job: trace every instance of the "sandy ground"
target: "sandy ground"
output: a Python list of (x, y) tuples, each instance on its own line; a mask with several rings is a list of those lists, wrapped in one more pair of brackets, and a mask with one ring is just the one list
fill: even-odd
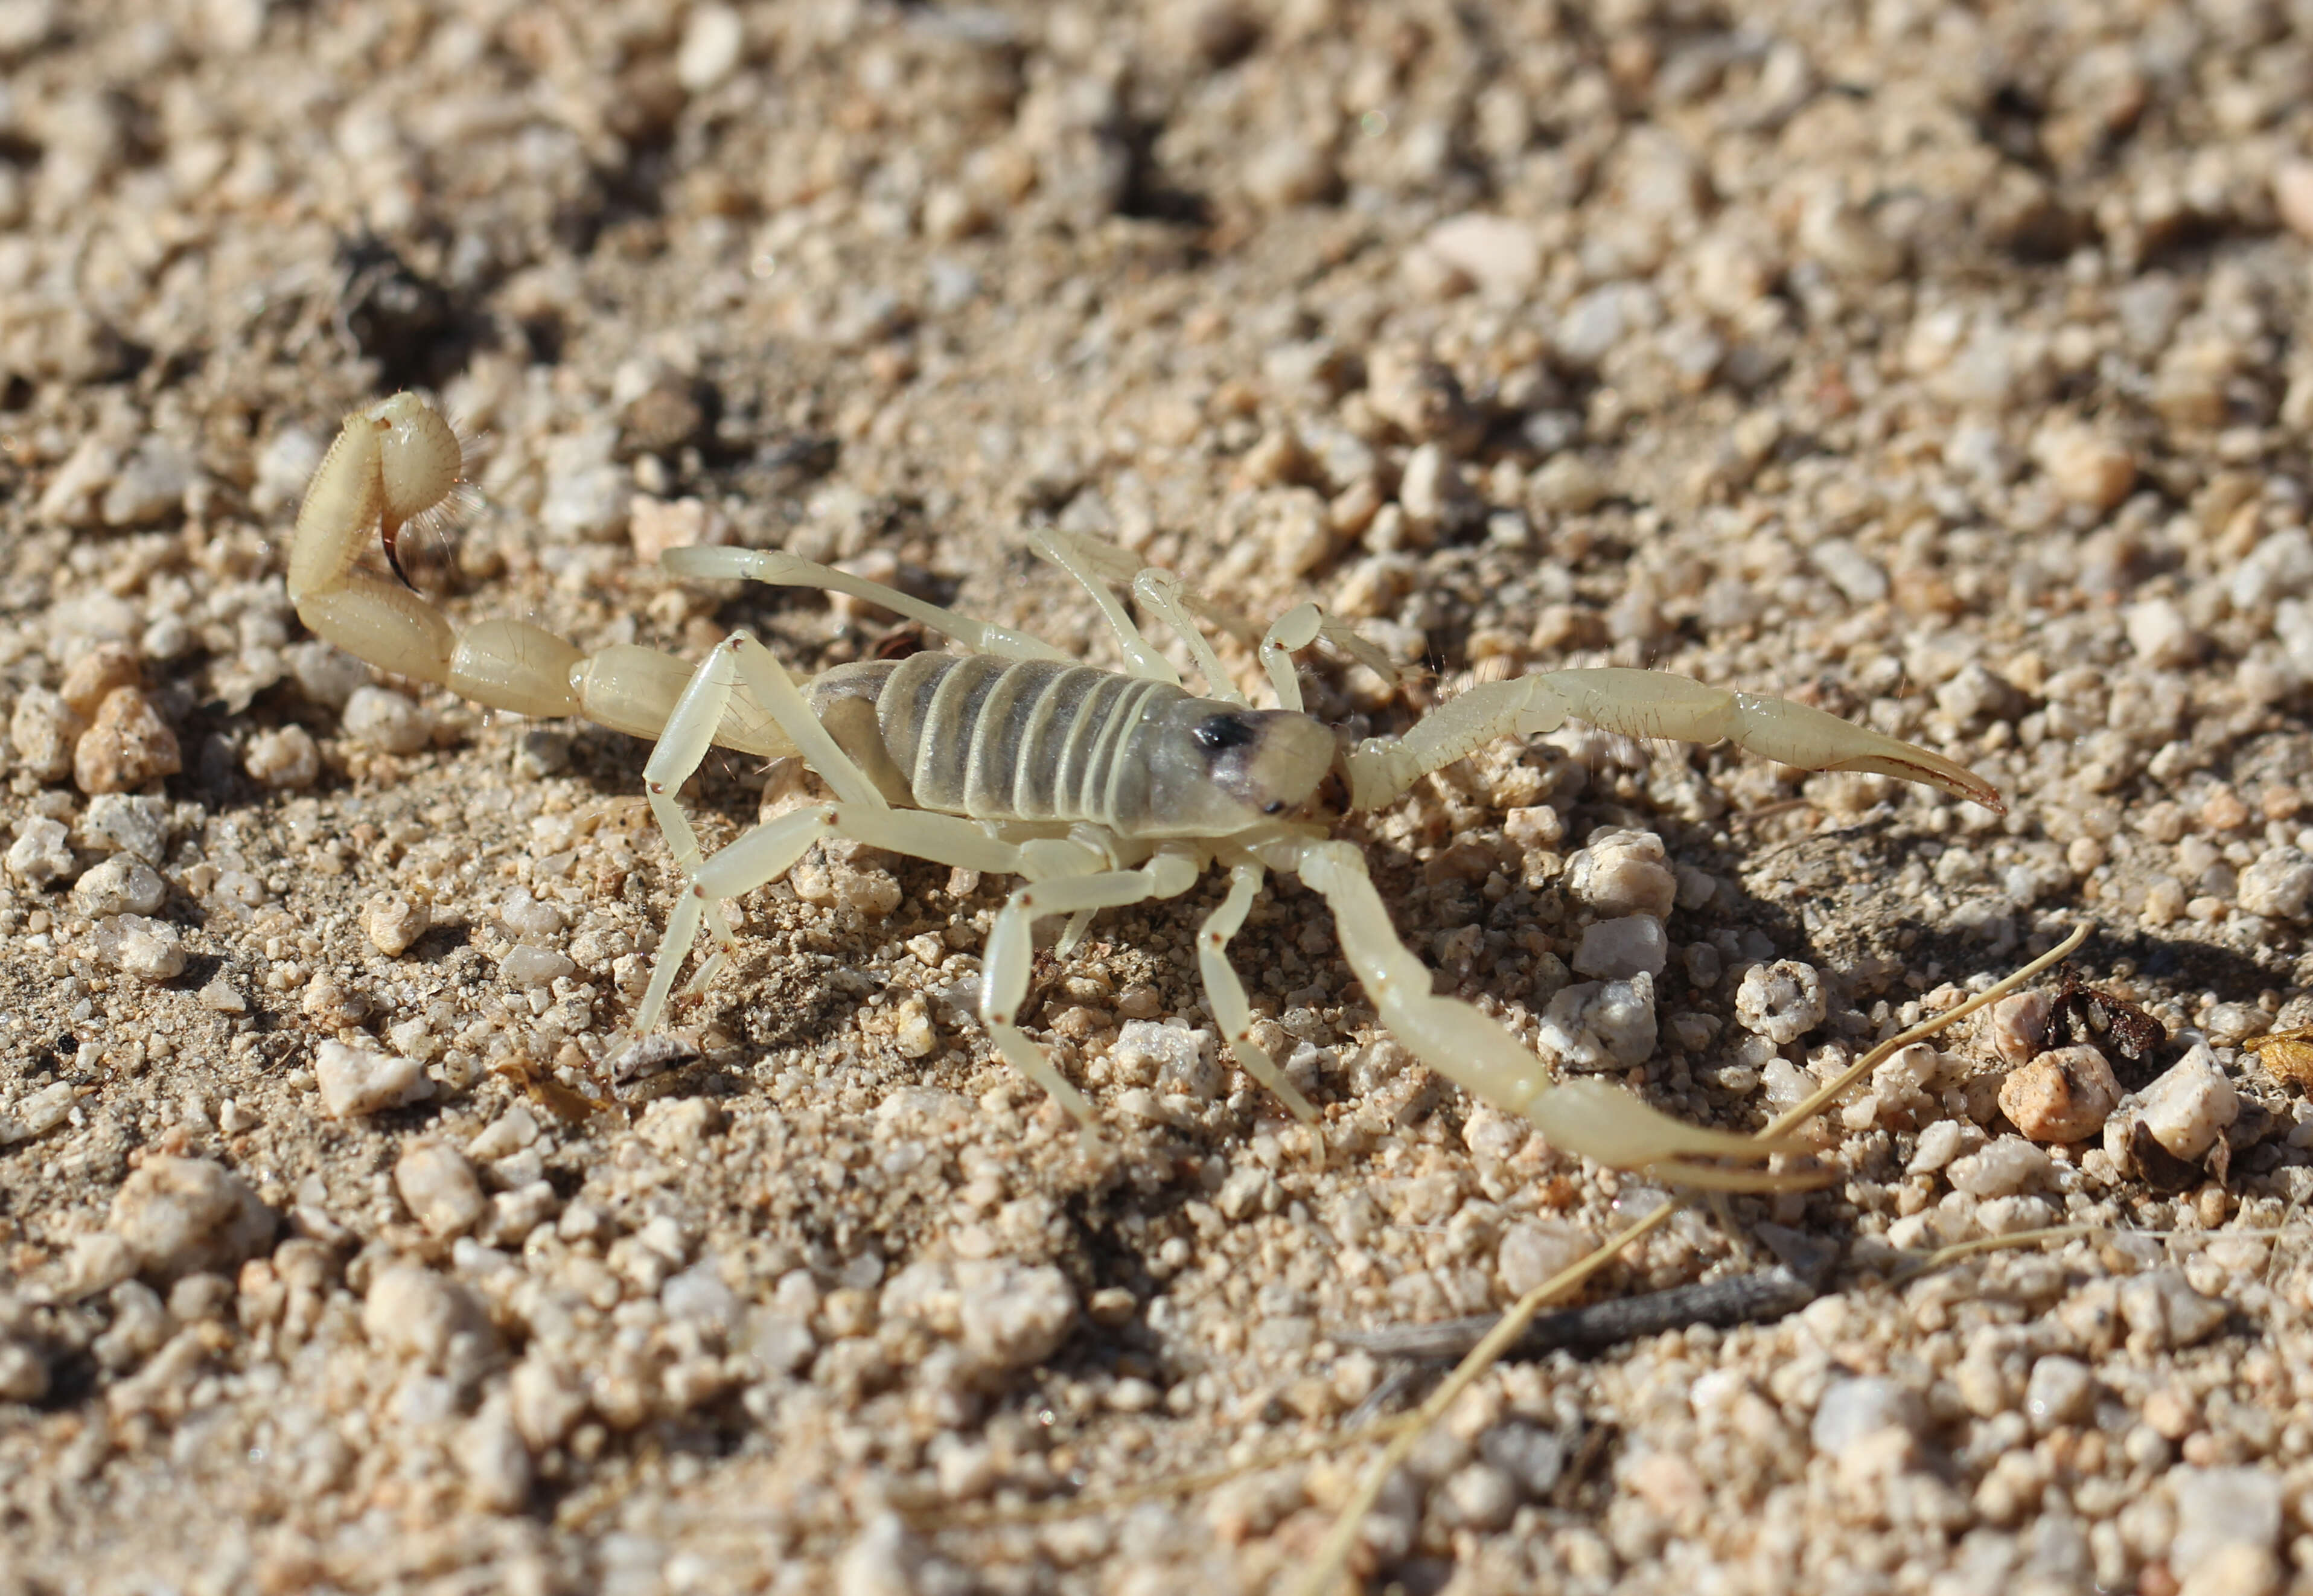
[[(1430, 676), (1404, 692), (1313, 656), (1312, 709), (1388, 731), (1459, 682), (1569, 664), (1649, 665), (1815, 703), (1948, 753), (2007, 792), (2005, 818), (1892, 782), (1566, 730), (1448, 771), (1355, 826), (1410, 947), (1562, 1068), (1600, 1064), (1684, 1118), (1747, 1129), (1868, 1046), (2091, 921), (2078, 973), (2106, 995), (2019, 1004), (1886, 1067), (1818, 1130), (1831, 1187), (1686, 1213), (1591, 1292), (1623, 1296), (1756, 1269), (1765, 1221), (1846, 1249), (1825, 1296), (1788, 1319), (1506, 1366), (1482, 1380), (1385, 1491), (1357, 1564), (1376, 1591), (2267, 1592), (2313, 1583), (2313, 1335), (2301, 1220), (2313, 1137), (2292, 1055), (2239, 1045), (2302, 1016), (2313, 869), (2307, 457), (2313, 58), (2302, 5), (1565, 6), (1292, 0), (1099, 8), (0, 0), (0, 690), (10, 715), (0, 1017), (0, 1586), (12, 1591), (1257, 1591), (1285, 1587), (1374, 1451), (1343, 1440), (1433, 1377), (1350, 1346), (1350, 1332), (1497, 1309), (1662, 1193), (1570, 1156), (1436, 1077), (1382, 1033), (1314, 895), (1278, 886), (1237, 942), (1264, 1040), (1322, 1107), (1327, 1151), (1212, 1045), (1190, 939), (1219, 892), (1112, 915), (1040, 976), (1029, 1027), (1100, 1109), (1108, 1157), (991, 1053), (970, 1010), (1001, 882), (848, 851), (746, 900), (736, 967), (676, 1017), (690, 1062), (594, 1113), (677, 883), (637, 798), (644, 745), (610, 731), (483, 714), (313, 643), (285, 598), (284, 545), (305, 479), (349, 406), (418, 384), (489, 439), (464, 525), (405, 542), (410, 577), (450, 613), (698, 655), (743, 623), (805, 671), (909, 643), (887, 614), (818, 596), (669, 584), (650, 557), (695, 538), (797, 549), (1114, 662), (1097, 614), (1022, 542), (1043, 521), (1115, 541), (1262, 617), (1314, 596)], [(713, 847), (789, 796), (787, 775), (718, 756), (688, 798)], [(2099, 1230), (1890, 1283), (1905, 1254), (2061, 1221)], [(1329, 1441), (1320, 1455), (1180, 1493), (1162, 1482)]]

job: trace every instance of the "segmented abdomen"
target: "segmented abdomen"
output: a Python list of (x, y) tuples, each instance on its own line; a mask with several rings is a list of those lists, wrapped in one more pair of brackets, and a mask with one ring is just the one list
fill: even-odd
[(1187, 695), (1182, 687), (1058, 662), (928, 653), (911, 657), (893, 668), (876, 697), (877, 719), (885, 747), (923, 808), (979, 818), (1086, 822), (1128, 829), (1147, 807), (1147, 764), (1135, 747), (1137, 731), (1148, 713)]

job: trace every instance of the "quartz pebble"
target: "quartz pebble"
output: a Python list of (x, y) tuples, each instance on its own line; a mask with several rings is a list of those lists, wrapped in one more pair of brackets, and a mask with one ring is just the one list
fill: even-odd
[(76, 828), (76, 839), (90, 849), (125, 854), (155, 866), (163, 862), (171, 829), (166, 799), (151, 795), (114, 793), (92, 798)]
[(142, 687), (143, 675), (140, 658), (134, 648), (117, 641), (101, 641), (80, 657), (66, 672), (58, 689), (59, 697), (83, 717), (95, 717), (107, 697), (119, 687)]
[(2036, 1142), (2073, 1142), (2098, 1133), (2121, 1100), (2122, 1089), (2099, 1049), (2080, 1045), (2045, 1052), (2009, 1075), (2001, 1086), (1999, 1100), (2001, 1110), (2026, 1137)]
[(365, 935), (378, 951), (389, 957), (399, 957), (426, 934), (433, 922), (429, 907), (425, 901), (396, 893), (373, 898), (365, 909), (362, 922)]
[(2047, 1022), (2051, 1010), (2051, 999), (2046, 992), (2036, 990), (2009, 994), (1993, 1004), (1988, 1014), (1987, 1028), (1993, 1049), (2003, 1062), (2012, 1065), (2022, 1065), (2039, 1054), (2046, 1034)]
[(2237, 902), (2244, 913), (2287, 921), (2303, 921), (2313, 900), (2313, 856), (2295, 846), (2282, 845), (2267, 848), (2240, 873), (2236, 892)]
[(2132, 1333), (2154, 1351), (2193, 1345), (2214, 1332), (2229, 1315), (2229, 1304), (2196, 1292), (2180, 1269), (2164, 1266), (2123, 1281), (2118, 1296), (2118, 1309)]
[(1562, 1068), (1587, 1071), (1633, 1067), (1650, 1058), (1658, 1041), (1653, 978), (1641, 972), (1623, 981), (1581, 983), (1567, 986), (1552, 996), (1538, 1027), (1537, 1044), (1543, 1054)]
[(2005, 1136), (1995, 1139), (1975, 1153), (1956, 1160), (1943, 1171), (1954, 1189), (1980, 1198), (1993, 1198), (2015, 1194), (2046, 1178), (2052, 1167), (2048, 1155), (2019, 1137)]
[(1596, 1246), (1594, 1235), (1582, 1227), (1563, 1220), (1535, 1219), (1519, 1221), (1505, 1229), (1496, 1249), (1496, 1273), (1504, 1291), (1519, 1298), (1588, 1255)]
[(496, 1347), (497, 1338), (483, 1306), (469, 1290), (418, 1264), (396, 1263), (379, 1270), (370, 1284), (362, 1310), (362, 1327), (371, 1341), (383, 1350), (444, 1370), (476, 1364)]
[(1111, 1068), (1126, 1080), (1153, 1082), (1160, 1092), (1183, 1095), (1197, 1102), (1208, 1102), (1217, 1095), (1222, 1083), (1216, 1039), (1209, 1030), (1193, 1029), (1177, 1021), (1128, 1020), (1122, 1025), (1110, 1051)]
[(185, 968), (186, 957), (179, 928), (169, 922), (134, 913), (116, 913), (97, 922), (91, 937), (99, 961), (109, 967), (145, 981), (158, 983), (174, 979)]
[(423, 1228), (435, 1236), (454, 1236), (474, 1227), (488, 1207), (473, 1169), (457, 1151), (439, 1142), (419, 1142), (406, 1149), (393, 1170), (396, 1187), (405, 1205)]
[(1651, 977), (1661, 974), (1667, 960), (1668, 944), (1661, 921), (1648, 915), (1631, 915), (1596, 921), (1586, 928), (1571, 964), (1576, 972), (1595, 977), (1621, 980), (1642, 973)]
[(2169, 1469), (2165, 1479), (2175, 1510), (2177, 1530), (2168, 1551), (2172, 1572), (2186, 1582), (2194, 1582), (2209, 1565), (2239, 1548), (2264, 1553), (2268, 1562), (2280, 1539), (2283, 1522), (2283, 1481), (2277, 1471), (2265, 1468), (2201, 1468), (2181, 1466)]
[(1810, 1425), (1810, 1439), (1816, 1451), (1843, 1460), (1872, 1438), (1890, 1429), (1915, 1438), (1926, 1417), (1919, 1398), (1899, 1382), (1883, 1376), (1861, 1376), (1834, 1380), (1825, 1386)]
[(2239, 1115), (2239, 1095), (2207, 1045), (2195, 1044), (2178, 1062), (2144, 1089), (2141, 1098), (2142, 1123), (2161, 1147), (2177, 1158), (2192, 1163), (2201, 1159)]
[(355, 691), (345, 704), (341, 723), (347, 737), (394, 754), (413, 754), (425, 749), (431, 741), (430, 718), (423, 708), (399, 692), (377, 686), (364, 686)]
[(130, 913), (149, 915), (160, 907), (166, 895), (166, 887), (157, 872), (143, 861), (125, 856), (114, 856), (84, 871), (72, 888), (75, 905), (82, 913), (93, 917)]
[(251, 738), (243, 757), (244, 770), (252, 780), (268, 788), (297, 791), (312, 786), (321, 774), (320, 749), (304, 727), (292, 724), (261, 731)]
[(1740, 1025), (1779, 1046), (1788, 1045), (1824, 1023), (1829, 1010), (1820, 975), (1811, 965), (1788, 960), (1754, 966), (1746, 972), (1736, 995), (1736, 1018)]
[(2036, 1432), (2044, 1434), (2062, 1425), (2073, 1424), (2088, 1416), (2095, 1403), (2096, 1381), (2087, 1364), (2069, 1356), (2050, 1354), (2036, 1360), (2025, 1390), (2025, 1414)]
[(418, 1061), (396, 1054), (384, 1054), (327, 1040), (315, 1050), (314, 1075), (325, 1112), (334, 1118), (343, 1119), (379, 1113), (431, 1095), (431, 1084)]
[(1568, 894), (1603, 917), (1649, 915), (1658, 921), (1667, 919), (1675, 903), (1677, 884), (1659, 837), (1651, 833), (1606, 830), (1593, 833), (1588, 844), (1569, 859), (1565, 879)]
[(10, 721), (10, 740), (23, 768), (42, 781), (57, 781), (71, 773), (75, 746), (88, 726), (87, 719), (53, 690), (36, 685), (26, 689), (16, 701)]
[(277, 1219), (240, 1177), (212, 1160), (164, 1156), (150, 1157), (130, 1175), (112, 1202), (107, 1228), (127, 1245), (139, 1272), (167, 1283), (198, 1272), (228, 1272), (271, 1240)]
[(128, 791), (179, 772), (182, 765), (177, 739), (145, 694), (138, 688), (124, 686), (107, 693), (91, 725), (75, 744), (73, 768), (76, 785), (85, 793), (98, 794)]
[(44, 889), (74, 869), (75, 860), (67, 842), (68, 830), (60, 821), (42, 816), (28, 816), (17, 823), (15, 838), (5, 855), (8, 873), (37, 890)]
[(501, 972), (515, 984), (528, 989), (550, 986), (555, 980), (573, 974), (577, 967), (574, 960), (562, 953), (525, 944), (518, 944), (508, 950), (500, 962)]

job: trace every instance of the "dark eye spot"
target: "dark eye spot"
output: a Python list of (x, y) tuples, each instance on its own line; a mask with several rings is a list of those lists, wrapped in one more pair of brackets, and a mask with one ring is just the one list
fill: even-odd
[(1197, 725), (1192, 734), (1201, 747), (1216, 752), (1244, 746), (1255, 741), (1258, 734), (1255, 728), (1241, 717), (1224, 714), (1210, 717)]

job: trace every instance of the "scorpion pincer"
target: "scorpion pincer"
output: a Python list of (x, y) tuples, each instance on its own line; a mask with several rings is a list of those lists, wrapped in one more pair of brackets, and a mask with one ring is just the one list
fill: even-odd
[[(1291, 655), (1323, 638), (1394, 678), (1379, 649), (1306, 604), (1280, 618), (1258, 641), (1278, 707), (1258, 710), (1236, 690), (1194, 616), (1216, 614), (1165, 570), (1134, 569), (1121, 551), (1049, 532), (1034, 546), (1083, 585), (1119, 639), (1125, 670), (1092, 668), (1029, 634), (970, 619), (857, 576), (775, 551), (698, 547), (670, 551), (670, 573), (825, 588), (874, 602), (945, 637), (956, 650), (836, 666), (800, 686), (753, 636), (734, 632), (699, 666), (625, 644), (586, 654), (541, 628), (503, 619), (462, 627), (363, 557), (460, 488), (463, 450), (450, 423), (418, 396), (403, 392), (355, 412), (316, 473), (301, 509), (289, 562), (289, 594), (309, 628), (378, 667), (444, 686), (482, 705), (536, 716), (576, 715), (656, 741), (644, 769), (647, 798), (685, 878), (634, 1025), (638, 1036), (658, 1025), (702, 924), (722, 945), (692, 983), (709, 982), (732, 953), (731, 933), (712, 906), (779, 878), (818, 839), (842, 838), (951, 866), (1021, 877), (996, 919), (984, 957), (979, 1014), (998, 1052), (1093, 1131), (1094, 1109), (1017, 1024), (1031, 975), (1033, 923), (1069, 915), (1059, 951), (1065, 957), (1098, 910), (1184, 895), (1211, 868), (1227, 871), (1228, 890), (1198, 930), (1197, 958), (1214, 1015), (1241, 1064), (1306, 1121), (1317, 1114), (1253, 1038), (1250, 1001), (1226, 953), (1270, 871), (1294, 875), (1324, 898), (1337, 921), (1342, 955), (1385, 1023), (1419, 1060), (1499, 1108), (1526, 1116), (1561, 1150), (1693, 1185), (1751, 1188), (1769, 1182), (1756, 1161), (1784, 1146), (1683, 1124), (1595, 1078), (1558, 1083), (1518, 1038), (1467, 1001), (1433, 993), (1430, 970), (1399, 940), (1358, 847), (1328, 833), (1315, 800), (1334, 775), (1352, 813), (1387, 806), (1421, 778), (1498, 737), (1537, 736), (1575, 719), (1627, 736), (1733, 744), (1804, 769), (1875, 772), (2001, 809), (1997, 790), (1951, 760), (1808, 707), (1635, 668), (1570, 669), (1482, 684), (1444, 703), (1403, 735), (1348, 743), (1304, 710)], [(834, 797), (778, 816), (708, 857), (673, 797), (713, 745), (764, 756), (801, 755)], [(1114, 578), (1180, 637), (1209, 689), (1193, 697), (1110, 590)]]

